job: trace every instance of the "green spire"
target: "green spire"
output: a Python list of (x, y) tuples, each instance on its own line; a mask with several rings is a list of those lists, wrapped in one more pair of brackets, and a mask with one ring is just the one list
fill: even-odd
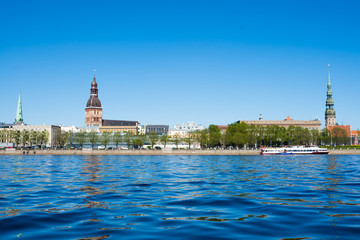
[(23, 123), (22, 105), (21, 98), (21, 92), (19, 92), (19, 96), (18, 103), (17, 112), (15, 120), (15, 123)]
[[(328, 77), (327, 91), (327, 95), (328, 97), (332, 97), (331, 83), (330, 78), (330, 70), (328, 66)], [(331, 65), (327, 65), (329, 66)]]
[(332, 93), (330, 77), (330, 65), (328, 65), (328, 74), (327, 93), (326, 105), (325, 118), (325, 124), (327, 127), (331, 125), (335, 125), (336, 123), (336, 117), (334, 107), (334, 102), (332, 98)]

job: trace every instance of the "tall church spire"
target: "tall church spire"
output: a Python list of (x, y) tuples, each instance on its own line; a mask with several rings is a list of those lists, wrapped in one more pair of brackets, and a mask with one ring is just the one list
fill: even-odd
[(328, 75), (327, 94), (326, 106), (325, 117), (325, 123), (326, 127), (331, 126), (336, 124), (336, 119), (334, 107), (334, 102), (332, 98), (332, 93), (330, 77), (330, 63), (328, 66)]
[(98, 86), (96, 80), (95, 73), (95, 69), (94, 71), (94, 75), (90, 90), (90, 97), (86, 105), (85, 112), (85, 126), (101, 126), (102, 124), (102, 110), (101, 103), (98, 97)]
[(22, 105), (21, 98), (21, 92), (19, 92), (19, 96), (17, 110), (15, 121), (16, 124), (20, 124), (23, 123)]

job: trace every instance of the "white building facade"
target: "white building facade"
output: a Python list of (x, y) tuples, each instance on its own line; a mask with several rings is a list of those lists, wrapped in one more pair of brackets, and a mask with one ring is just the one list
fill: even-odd
[(54, 147), (56, 142), (56, 138), (60, 136), (61, 132), (61, 128), (60, 126), (50, 125), (14, 125), (13, 127), (8, 130), (19, 131), (21, 131), (20, 132), (25, 130), (29, 131), (34, 130), (32, 131), (37, 131), (41, 132), (45, 130), (48, 131), (49, 135), (49, 139), (47, 144), (45, 145), (48, 147)]
[(178, 130), (182, 130), (188, 132), (196, 131), (197, 130), (201, 130), (205, 129), (205, 127), (201, 125), (197, 124), (196, 124), (193, 122), (189, 122), (186, 124), (180, 124), (174, 125), (174, 129)]

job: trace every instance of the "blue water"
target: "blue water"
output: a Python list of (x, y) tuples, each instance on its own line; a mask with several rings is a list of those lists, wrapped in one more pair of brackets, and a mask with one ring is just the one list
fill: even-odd
[(360, 156), (31, 156), (0, 156), (0, 239), (6, 239), (204, 239), (360, 239)]

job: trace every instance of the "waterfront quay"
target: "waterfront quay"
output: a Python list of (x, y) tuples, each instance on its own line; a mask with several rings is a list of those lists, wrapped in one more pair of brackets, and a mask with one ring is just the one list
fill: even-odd
[[(235, 155), (250, 155), (260, 155), (260, 150), (254, 149), (256, 150), (95, 150), (88, 149), (84, 150), (35, 150), (37, 151), (29, 150), (9, 150), (11, 151), (1, 150), (0, 155), (205, 155), (213, 156), (220, 155), (228, 156)], [(329, 149), (329, 155), (360, 155), (360, 149)]]

